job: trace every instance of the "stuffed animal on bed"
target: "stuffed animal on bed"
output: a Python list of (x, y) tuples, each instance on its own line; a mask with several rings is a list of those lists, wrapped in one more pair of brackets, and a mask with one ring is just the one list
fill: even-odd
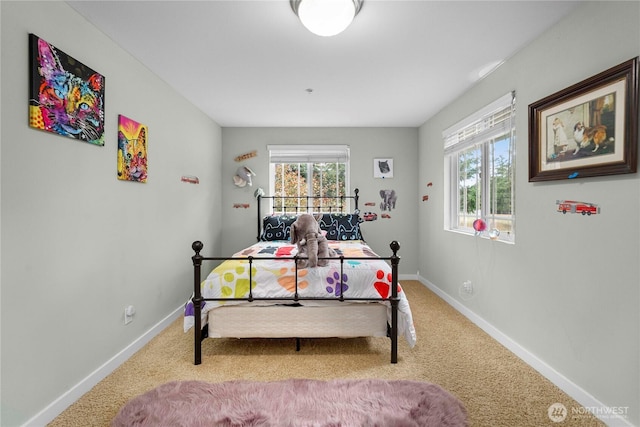
[(328, 242), (321, 229), (316, 218), (310, 214), (302, 214), (292, 224), (290, 230), (291, 243), (297, 245), (299, 260), (298, 258), (297, 264), (299, 268), (303, 268), (321, 266), (326, 266), (329, 260), (317, 258), (337, 257), (336, 252), (328, 246)]

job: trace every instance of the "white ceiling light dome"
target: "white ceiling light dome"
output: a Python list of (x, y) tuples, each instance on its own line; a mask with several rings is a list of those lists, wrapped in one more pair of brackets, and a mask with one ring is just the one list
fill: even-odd
[(327, 37), (337, 35), (346, 29), (351, 23), (361, 8), (364, 0), (290, 0), (291, 7), (305, 27), (314, 34)]

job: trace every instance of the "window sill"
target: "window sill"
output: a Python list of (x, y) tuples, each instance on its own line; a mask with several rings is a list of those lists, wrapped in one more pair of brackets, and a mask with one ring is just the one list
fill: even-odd
[(515, 238), (511, 235), (506, 238), (501, 235), (497, 238), (494, 239), (490, 238), (487, 232), (483, 232), (478, 235), (474, 231), (470, 231), (458, 229), (449, 229), (445, 228), (445, 231), (481, 239), (490, 241), (514, 245), (515, 243)]

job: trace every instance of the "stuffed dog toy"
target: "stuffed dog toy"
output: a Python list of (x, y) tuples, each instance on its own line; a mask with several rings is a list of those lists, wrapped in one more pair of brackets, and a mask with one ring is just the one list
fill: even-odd
[(329, 248), (327, 239), (322, 233), (317, 219), (312, 214), (302, 214), (292, 224), (290, 230), (291, 243), (296, 244), (299, 258), (297, 264), (299, 268), (303, 268), (321, 266), (325, 266), (329, 263), (327, 259), (317, 259), (319, 258), (336, 257), (335, 251)]

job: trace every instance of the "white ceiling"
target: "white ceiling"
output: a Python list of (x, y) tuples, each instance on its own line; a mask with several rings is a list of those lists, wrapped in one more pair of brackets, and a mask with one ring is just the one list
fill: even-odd
[(218, 0), (214, 1), (68, 1), (69, 5), (223, 127), (417, 127), (473, 85), (481, 76), (525, 46), (578, 5), (578, 1), (435, 1), (366, 0), (351, 26), (342, 34), (326, 38), (313, 35), (304, 28), (292, 11), (288, 0)]

